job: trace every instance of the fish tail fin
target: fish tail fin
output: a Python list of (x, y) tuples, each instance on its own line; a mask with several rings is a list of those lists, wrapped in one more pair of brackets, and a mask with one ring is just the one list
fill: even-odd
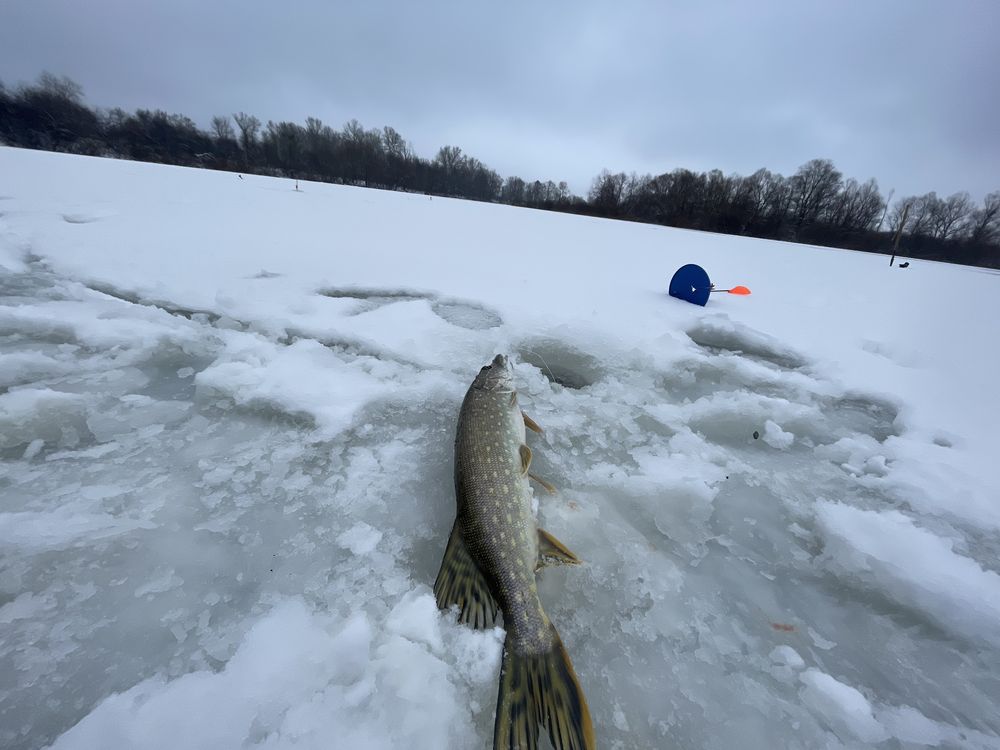
[(596, 743), (588, 706), (568, 655), (557, 633), (553, 627), (553, 641), (550, 651), (537, 654), (518, 654), (511, 649), (510, 635), (505, 642), (501, 671), (494, 737), (494, 750), (537, 750), (539, 726), (545, 729), (555, 750), (595, 750)]

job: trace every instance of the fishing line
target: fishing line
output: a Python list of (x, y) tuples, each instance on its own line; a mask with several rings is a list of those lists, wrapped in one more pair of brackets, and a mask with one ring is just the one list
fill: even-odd
[[(555, 376), (540, 353), (534, 350), (525, 348), (523, 351), (533, 355), (537, 356), (542, 363), (545, 369), (548, 373), (551, 381), (556, 383)], [(527, 362), (528, 365), (533, 363)]]

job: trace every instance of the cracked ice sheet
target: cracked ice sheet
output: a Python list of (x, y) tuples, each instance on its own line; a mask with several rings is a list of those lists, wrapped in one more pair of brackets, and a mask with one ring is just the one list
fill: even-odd
[[(454, 514), (451, 461), (455, 414), (472, 374), (499, 349), (514, 353), (521, 402), (547, 433), (531, 437), (535, 470), (561, 489), (539, 503), (542, 523), (587, 562), (579, 568), (544, 571), (539, 589), (586, 689), (602, 747), (799, 747), (854, 745), (880, 738), (977, 748), (996, 743), (995, 705), (1000, 667), (988, 598), (999, 550), (991, 442), (996, 406), (980, 380), (996, 364), (992, 349), (969, 347), (996, 318), (995, 276), (927, 263), (890, 275), (877, 257), (415, 196), (307, 184), (298, 195), (277, 180), (0, 149), (0, 189), (13, 197), (0, 220), (1, 280), (2, 458), (0, 524), (19, 544), (0, 547), (0, 744), (17, 748), (83, 745), (118, 729), (127, 743), (157, 748), (184, 710), (193, 714), (189, 744), (280, 747), (368, 740), (374, 746), (490, 746), (500, 636), (470, 633), (435, 613), (428, 594)], [(692, 258), (753, 287), (751, 299), (714, 298), (708, 310), (681, 304), (661, 292), (673, 269)], [(927, 306), (921, 283), (968, 288), (969, 307)], [(912, 573), (921, 554), (934, 564), (923, 579)], [(848, 508), (840, 517), (823, 516), (831, 501)], [(212, 725), (213, 707), (232, 727)]]
[(974, 560), (955, 552), (953, 542), (918, 526), (899, 511), (873, 512), (835, 503), (819, 502), (816, 507), (820, 529), (826, 540), (827, 566), (850, 581), (855, 580), (884, 592), (900, 603), (932, 618), (938, 625), (963, 637), (982, 639), (996, 646), (1000, 645), (1000, 575), (984, 568)]
[(344, 619), (315, 613), (297, 598), (281, 602), (254, 624), (222, 671), (194, 671), (171, 681), (154, 677), (103, 701), (78, 725), (58, 739), (52, 749), (125, 747), (141, 750), (182, 747), (196, 749), (292, 746), (305, 748), (350, 747), (374, 750), (404, 747), (429, 750), (445, 747), (471, 747), (479, 744), (469, 718), (458, 709), (460, 692), (495, 679), (495, 666), (502, 644), (499, 629), (480, 634), (441, 621), (432, 594), (426, 590), (407, 594), (387, 616), (374, 618), (361, 611)]
[(231, 334), (225, 337), (228, 345), (217, 361), (196, 376), (199, 397), (206, 400), (222, 397), (230, 398), (238, 405), (270, 405), (293, 416), (302, 415), (312, 419), (319, 429), (319, 437), (331, 438), (352, 426), (361, 410), (374, 402), (391, 399), (405, 401), (425, 397), (438, 384), (444, 385), (433, 373), (371, 357), (363, 357), (346, 361), (315, 340), (300, 340), (286, 346), (273, 343), (255, 335)]

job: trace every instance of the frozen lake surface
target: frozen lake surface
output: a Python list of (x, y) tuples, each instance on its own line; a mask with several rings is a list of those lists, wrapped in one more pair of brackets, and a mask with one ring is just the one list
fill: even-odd
[[(502, 631), (474, 632), (436, 609), (431, 589), (454, 516), (452, 444), (460, 399), (479, 368), (500, 351), (512, 355), (522, 405), (546, 432), (530, 438), (536, 472), (560, 488), (555, 496), (538, 493), (540, 522), (586, 562), (540, 573), (541, 598), (574, 660), (602, 748), (1000, 747), (1000, 483), (995, 477), (996, 321), (1000, 319), (1000, 275), (916, 261), (908, 270), (888, 269), (882, 257), (393, 193), (261, 178), (0, 148), (0, 745), (6, 748), (487, 748), (491, 746)], [(701, 309), (664, 296), (672, 270), (689, 261), (703, 263), (717, 282), (751, 286), (749, 298), (718, 297)], [(939, 297), (949, 286), (964, 290), (959, 301)]]

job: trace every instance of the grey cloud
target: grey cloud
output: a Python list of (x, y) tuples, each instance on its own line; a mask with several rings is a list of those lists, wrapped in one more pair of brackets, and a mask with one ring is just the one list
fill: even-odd
[(627, 3), (367, 3), (352, 7), (312, 0), (286, 4), (110, 1), (86, 4), (64, 0), (0, 5), (0, 76), (7, 84), (33, 79), (43, 69), (69, 75), (83, 84), (89, 101), (100, 106), (154, 107), (187, 114), (205, 126), (212, 115), (244, 110), (266, 119), (302, 120), (311, 115), (337, 126), (354, 117), (369, 126), (394, 125), (427, 157), (445, 142), (460, 146), (505, 174), (568, 181), (580, 193), (601, 168), (656, 174), (679, 166), (748, 173), (761, 166), (788, 174), (811, 157), (831, 157), (844, 173), (904, 193), (971, 191), (976, 198), (999, 187), (996, 167), (1000, 160), (1000, 46), (995, 42), (1000, 6), (990, 0), (968, 0), (959, 4), (898, 1), (877, 3)]

